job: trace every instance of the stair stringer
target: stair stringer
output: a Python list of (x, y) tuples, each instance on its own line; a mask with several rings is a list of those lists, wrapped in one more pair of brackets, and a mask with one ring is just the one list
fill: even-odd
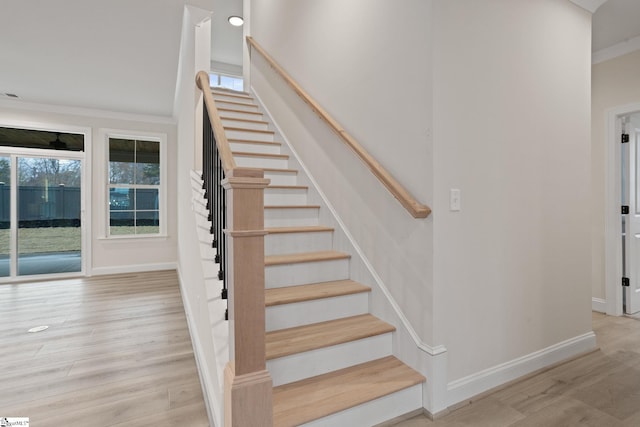
[(259, 109), (269, 118), (275, 129), (274, 139), (283, 142), (281, 153), (289, 155), (289, 167), (299, 169), (298, 184), (308, 186), (307, 200), (309, 204), (321, 205), (319, 223), (328, 226), (334, 227), (333, 249), (351, 254), (350, 267), (350, 278), (371, 287), (369, 310), (371, 314), (395, 326), (396, 330), (393, 335), (393, 355), (426, 377), (427, 381), (422, 386), (422, 408), (433, 416), (446, 410), (447, 406), (447, 350), (443, 345), (432, 347), (421, 340), (393, 297), (387, 287), (345, 225), (336, 210), (323, 192), (273, 116), (263, 102), (258, 92), (252, 87), (252, 91)]
[[(196, 351), (196, 359), (211, 420), (218, 426), (222, 425), (224, 418), (224, 369), (229, 360), (229, 332), (228, 323), (224, 318), (227, 302), (221, 298), (222, 281), (217, 278), (218, 265), (214, 260), (215, 251), (211, 246), (212, 237), (209, 230), (212, 223), (208, 220), (208, 212), (202, 188), (201, 172), (190, 170), (191, 196), (191, 207), (199, 249), (202, 278), (202, 284), (196, 284), (204, 287), (207, 303), (208, 313), (201, 313), (188, 306), (188, 301), (183, 295), (187, 317), (191, 323), (191, 318), (206, 319), (212, 341), (213, 352)], [(199, 343), (199, 338), (190, 330), (195, 349), (199, 349), (204, 345)], [(194, 282), (189, 286), (197, 286)]]

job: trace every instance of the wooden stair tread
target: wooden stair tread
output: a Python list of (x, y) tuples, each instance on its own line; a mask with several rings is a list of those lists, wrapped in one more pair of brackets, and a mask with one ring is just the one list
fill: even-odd
[(253, 97), (247, 93), (245, 92), (235, 92), (223, 90), (212, 90), (211, 93), (213, 95), (228, 96), (234, 98), (245, 99), (249, 101), (253, 101)]
[(297, 174), (299, 170), (293, 169), (271, 168), (259, 168), (266, 172), (271, 172), (288, 173)]
[(265, 121), (260, 120), (248, 119), (231, 117), (227, 116), (220, 116), (221, 121), (222, 120), (235, 121), (246, 123), (250, 123), (267, 125), (270, 123)]
[(320, 251), (316, 252), (308, 252), (265, 256), (265, 266), (292, 264), (310, 262), (327, 261), (343, 259), (347, 259), (350, 258), (350, 254), (336, 251)]
[(275, 132), (271, 130), (250, 129), (244, 128), (240, 128), (231, 126), (223, 126), (225, 130), (230, 131), (238, 131), (254, 133), (274, 134)]
[(282, 143), (273, 141), (255, 141), (252, 139), (245, 139), (227, 138), (227, 141), (231, 143), (232, 142), (238, 144), (249, 144), (268, 145), (282, 145)]
[(273, 388), (274, 427), (288, 427), (297, 426), (317, 419), (393, 393), (424, 382), (425, 378), (393, 356), (384, 358), (296, 382)]
[(263, 113), (254, 111), (248, 111), (235, 109), (229, 108), (218, 108), (219, 113), (220, 112), (228, 112), (246, 114), (257, 116), (263, 116)]
[(242, 157), (246, 157), (267, 158), (288, 159), (290, 155), (284, 154), (262, 153), (244, 152), (240, 152), (234, 151), (233, 150), (232, 155)]
[(214, 99), (214, 100), (217, 106), (218, 103), (222, 103), (234, 105), (239, 105), (247, 107), (252, 107), (256, 109), (257, 111), (258, 107), (256, 104), (233, 101), (220, 99)]
[(334, 231), (334, 228), (325, 226), (293, 226), (289, 227), (280, 227), (264, 228), (269, 234), (290, 233), (316, 232)]
[(223, 87), (219, 87), (215, 86), (217, 87), (211, 87), (211, 92), (214, 93), (226, 94), (230, 94), (238, 96), (242, 96), (252, 98), (251, 94), (247, 92), (243, 91), (240, 91)]
[(306, 285), (302, 285), (279, 288), (267, 289), (265, 292), (265, 304), (267, 307), (313, 300), (370, 292), (371, 288), (368, 287), (352, 280), (341, 280), (339, 281), (325, 282)]
[(266, 332), (266, 359), (269, 360), (290, 355), (332, 346), (387, 333), (395, 331), (395, 327), (369, 314), (355, 316), (327, 321), (313, 324)]

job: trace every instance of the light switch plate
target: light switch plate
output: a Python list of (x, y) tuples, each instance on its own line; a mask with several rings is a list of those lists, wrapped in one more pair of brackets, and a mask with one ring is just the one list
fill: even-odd
[(450, 211), (460, 211), (461, 209), (461, 194), (460, 189), (450, 189)]

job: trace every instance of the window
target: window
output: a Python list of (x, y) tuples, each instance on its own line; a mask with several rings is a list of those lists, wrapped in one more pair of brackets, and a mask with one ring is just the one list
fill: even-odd
[(243, 91), (243, 78), (241, 77), (227, 75), (216, 73), (209, 73), (211, 87), (220, 87), (234, 90), (239, 91)]
[(162, 194), (161, 179), (161, 141), (150, 138), (138, 139), (132, 138), (108, 137), (109, 165), (108, 173), (109, 215), (108, 236), (120, 236), (159, 235), (163, 226), (161, 203)]

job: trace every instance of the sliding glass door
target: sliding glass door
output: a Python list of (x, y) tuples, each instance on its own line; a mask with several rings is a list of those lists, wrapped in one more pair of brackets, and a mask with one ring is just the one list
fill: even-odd
[(52, 152), (45, 153), (32, 150), (13, 150), (0, 148), (0, 278), (10, 278), (41, 275), (52, 275), (83, 272), (82, 258), (83, 236), (82, 211), (82, 156), (74, 153)]
[(7, 277), (11, 275), (10, 267), (11, 263), (11, 210), (11, 156), (0, 156), (0, 277)]
[(47, 274), (78, 272), (82, 271), (81, 194), (81, 160), (61, 157), (23, 157), (17, 156), (17, 253), (17, 276), (24, 276)]

